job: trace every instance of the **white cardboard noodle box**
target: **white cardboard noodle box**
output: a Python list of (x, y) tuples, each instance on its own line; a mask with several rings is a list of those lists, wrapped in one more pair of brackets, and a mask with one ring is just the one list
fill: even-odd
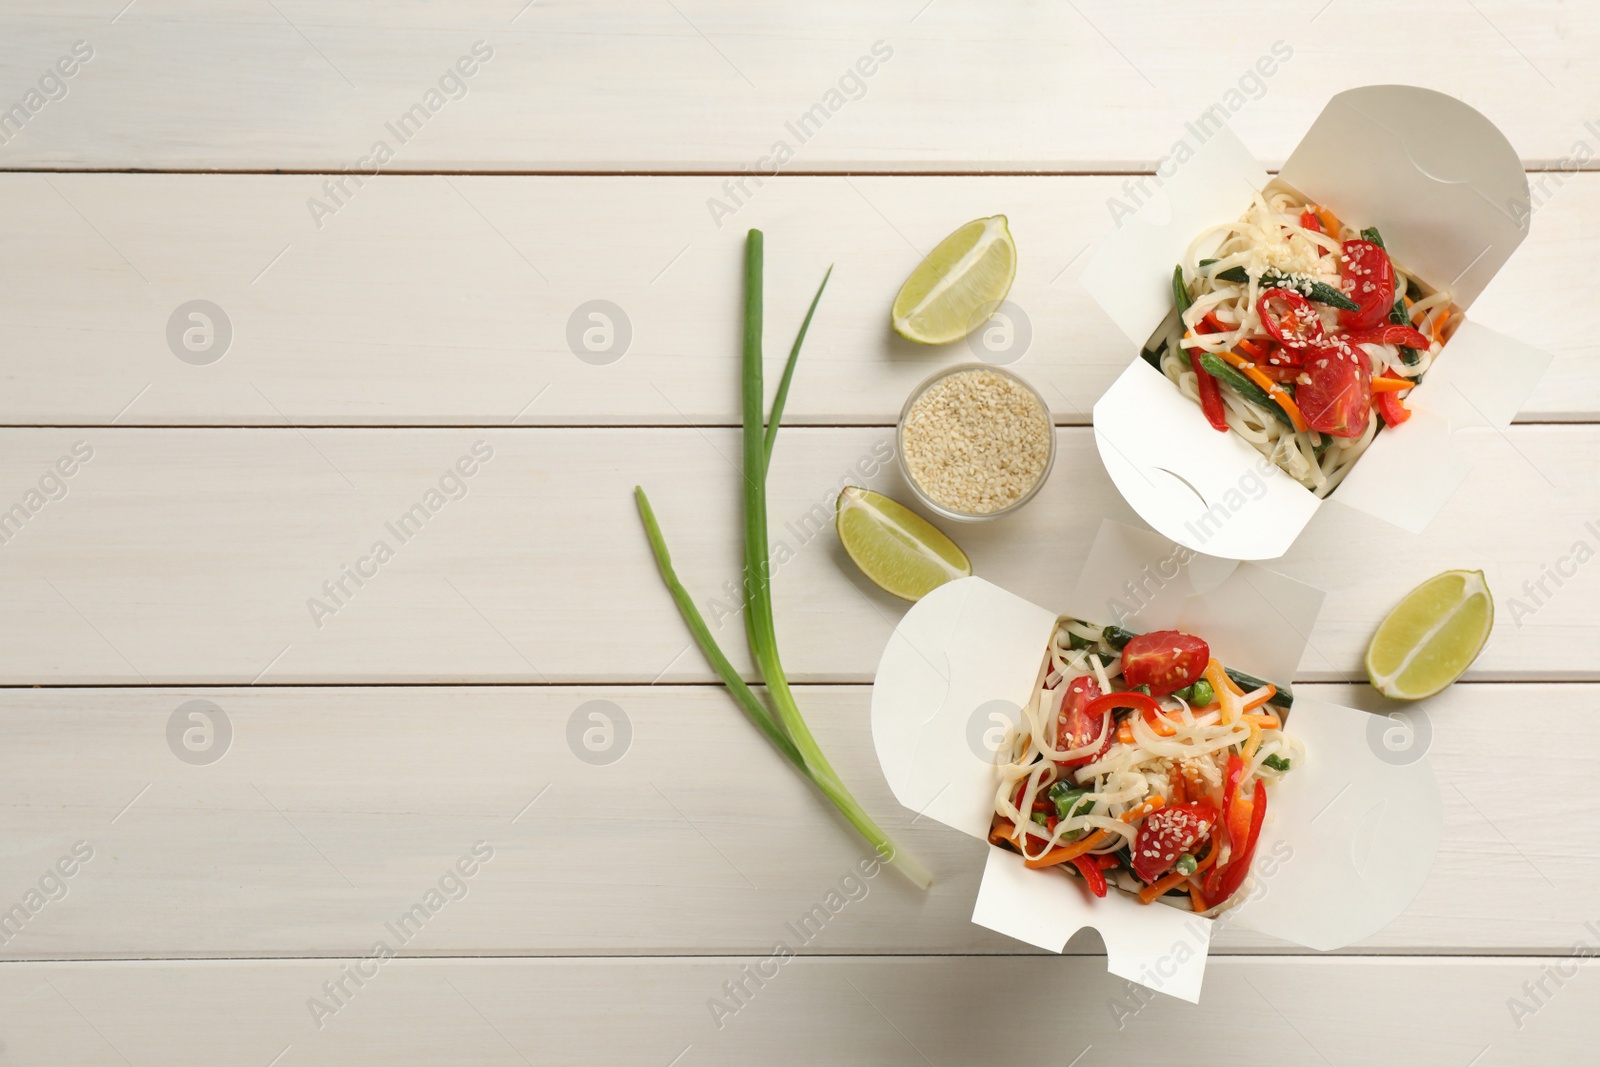
[[(1427, 879), (1441, 837), (1442, 813), (1435, 776), (1421, 752), (1397, 754), (1381, 742), (1391, 720), (1301, 695), (1296, 697), (1285, 728), (1306, 743), (1307, 758), (1274, 787), (1257, 852), (1249, 899), (1216, 921), (1117, 891), (1095, 900), (1081, 881), (1057, 870), (1027, 870), (1016, 854), (990, 846), (972, 921), (1037, 947), (1060, 952), (1075, 931), (1094, 926), (1105, 943), (1110, 972), (1181, 999), (1198, 1002), (1213, 922), (1232, 923), (1320, 950), (1339, 948), (1379, 931), (1403, 911)], [(892, 791), (902, 805), (981, 840), (988, 836), (999, 777), (982, 735), (1028, 701), (1058, 615), (974, 576), (940, 586), (913, 606), (893, 632), (880, 662), (872, 693), (871, 720), (875, 748)], [(1103, 522), (1073, 597), (1061, 613), (1091, 621), (1114, 621), (1142, 631), (1173, 627), (1204, 637), (1220, 661), (1267, 679), (1292, 677), (1322, 601), (1322, 592), (1260, 567), (1200, 556), (1157, 535)]]
[[(1504, 135), (1477, 111), (1445, 93), (1389, 84), (1348, 90), (1333, 97), (1284, 165), (1277, 179), (1357, 227), (1377, 226), (1394, 258), (1428, 287), (1452, 289), (1457, 306), (1467, 310), (1528, 233), (1528, 190), (1522, 163)], [(1160, 372), (1137, 357), (1094, 407), (1094, 433), (1105, 467), (1125, 499), (1156, 531), (1194, 550), (1232, 559), (1272, 559), (1285, 553), (1323, 502), (1232, 432), (1219, 434)], [(1422, 532), (1471, 469), (1452, 444), (1451, 433), (1468, 426), (1507, 426), (1544, 372), (1551, 356), (1469, 320), (1461, 323), (1419, 387), (1406, 400), (1415, 415), (1401, 427), (1380, 432), (1331, 499), (1413, 532)], [(1172, 308), (1171, 274), (1201, 232), (1237, 218), (1269, 175), (1225, 126), (1209, 137), (1099, 249), (1082, 275), (1083, 285), (1136, 346), (1142, 347)]]

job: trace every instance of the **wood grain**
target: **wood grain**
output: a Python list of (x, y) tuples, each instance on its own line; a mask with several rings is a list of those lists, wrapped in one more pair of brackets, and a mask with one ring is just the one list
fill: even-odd
[[(1600, 354), (1587, 327), (1600, 183), (1592, 167), (1600, 14), (1559, 0), (1308, 4), (1263, 20), (1251, 3), (980, 7), (826, 0), (787, 10), (722, 0), (403, 3), (17, 0), (0, 13), (0, 833), (0, 1063), (137, 1063), (968, 1063), (1006, 1055), (1029, 1063), (1238, 1062), (1240, 1040), (1280, 1061), (1484, 1066), (1591, 1059), (1600, 980), (1572, 955), (1599, 937), (1597, 809), (1588, 785), (1600, 540)], [(1086, 414), (1132, 353), (1077, 282), (1121, 195), (1214, 103), (1257, 156), (1275, 166), (1340, 88), (1397, 80), (1459, 95), (1506, 131), (1536, 181), (1533, 233), (1472, 316), (1556, 355), (1512, 430), (1460, 434), (1474, 474), (1427, 535), (1402, 534), (1330, 505), (1277, 567), (1330, 591), (1296, 681), (1312, 691), (1386, 712), (1354, 679), (1373, 624), (1407, 588), (1444, 567), (1483, 567), (1498, 600), (1498, 629), (1470, 678), (1422, 707), (1446, 828), (1434, 875), (1400, 921), (1342, 954), (1319, 956), (1236, 930), (1219, 935), (1202, 1006), (1136, 998), (1085, 933), (1054, 959), (970, 924), (981, 846), (896, 806), (871, 753), (865, 684), (903, 606), (860, 580), (826, 528), (832, 496), (848, 481), (906, 495), (885, 445), (904, 396), (928, 373), (979, 354), (966, 343), (928, 351), (892, 339), (884, 321), (893, 292), (923, 253), (962, 220), (1004, 211), (1021, 249), (1013, 305), (1031, 340), (1012, 365), (1045, 391), (1061, 429), (1054, 477), (1033, 506), (1002, 524), (956, 531), (982, 575), (1047, 605), (1065, 596), (1101, 516), (1132, 520), (1094, 455)], [(882, 873), (720, 1028), (710, 1005), (854, 867), (864, 848), (713, 688), (650, 564), (629, 492), (647, 484), (686, 580), (739, 664), (736, 376), (739, 243), (751, 225), (768, 231), (768, 352), (782, 352), (823, 269), (837, 267), (806, 349), (771, 476), (774, 532), (794, 554), (775, 578), (781, 644), (819, 738), (861, 798), (937, 875), (927, 896)], [(310, 1006), (410, 913), (401, 955), (319, 1021)], [(574, 346), (595, 300), (620, 308), (631, 339), (615, 361)], [(197, 353), (174, 341), (196, 299), (221, 308), (229, 342)], [(195, 699), (229, 732), (220, 760), (184, 746)], [(594, 711), (610, 716), (615, 763), (583, 747)], [(1524, 742), (1529, 723), (1567, 740), (1572, 759)], [(383, 540), (385, 558), (359, 581), (344, 574)]]
[[(1049, 1019), (1071, 1004), (1070, 1022), (1024, 1027), (1007, 1040), (1012, 1053), (1031, 1062), (1091, 1064), (1149, 1062), (1182, 1048), (1187, 1063), (1225, 1067), (1238, 1061), (1240, 1034), (1289, 1063), (1406, 1062), (1428, 1067), (1582, 1061), (1591, 1048), (1596, 975), (1594, 962), (1555, 961), (1567, 975), (1560, 985), (1543, 974), (1549, 959), (1212, 959), (1206, 982), (1207, 1003), (1198, 1007), (1158, 996), (1140, 1009), (1124, 981), (1105, 974), (1098, 959), (792, 958), (759, 990), (742, 969), (773, 966), (762, 957), (683, 960), (389, 961), (380, 968), (362, 961), (54, 963), (0, 966), (0, 998), (28, 1008), (28, 1024), (6, 1036), (6, 1056), (24, 1062), (213, 1064), (217, 1062), (330, 1064), (354, 1062), (519, 1064), (690, 1065), (781, 1061), (916, 1066), (992, 1062), (994, 1016), (1007, 1010)], [(377, 972), (352, 992), (318, 1030), (308, 1004), (348, 964)], [(718, 1028), (708, 1004), (741, 979), (754, 994)], [(1506, 1002), (1542, 977), (1547, 993), (1536, 1013), (1515, 1023)], [(1360, 1026), (1329, 1004), (1359, 1013)]]
[[(0, 684), (203, 684), (401, 682), (696, 682), (713, 678), (694, 650), (653, 566), (631, 497), (635, 485), (647, 486), (683, 579), (737, 663), (745, 662), (739, 632), (736, 432), (685, 429), (235, 430), (0, 430), (0, 502), (22, 501), (80, 440), (95, 456), (3, 544)], [(1595, 680), (1592, 606), (1600, 596), (1600, 574), (1574, 546), (1596, 547), (1600, 491), (1584, 458), (1598, 445), (1593, 427), (1532, 426), (1458, 435), (1475, 470), (1426, 535), (1407, 535), (1331, 503), (1277, 568), (1329, 591), (1300, 668), (1300, 680), (1362, 678), (1362, 655), (1376, 623), (1407, 590), (1445, 567), (1483, 568), (1499, 601), (1499, 627), (1469, 676), (1480, 679)], [(868, 681), (904, 603), (872, 588), (842, 553), (830, 524), (839, 485), (859, 482), (907, 499), (883, 428), (794, 429), (779, 440), (770, 479), (778, 626), (791, 675), (798, 681)], [(1086, 428), (1062, 428), (1051, 481), (1015, 518), (955, 530), (979, 574), (1043, 605), (1062, 603), (1102, 518), (1136, 521), (1105, 475)], [(476, 447), (494, 452), (468, 479), (454, 473)], [(367, 579), (346, 577), (345, 566), (366, 569)], [(1571, 571), (1557, 586), (1545, 568)]]
[[(925, 895), (888, 870), (861, 877), (868, 848), (772, 750), (718, 689), (699, 687), (459, 687), (10, 690), (0, 716), (7, 741), (0, 772), (0, 834), (8, 843), (9, 880), (0, 890), (0, 917), (81, 841), (92, 854), (64, 883), (67, 894), (3, 931), (0, 959), (362, 955), (379, 938), (416, 956), (748, 954), (802, 936), (809, 951), (825, 953), (1030, 953), (1034, 951), (969, 922), (985, 845), (900, 807), (887, 790), (868, 735), (868, 686), (802, 687), (799, 698), (821, 742), (861, 801), (936, 877)], [(1444, 840), (1431, 878), (1408, 912), (1348, 953), (1565, 953), (1593, 919), (1591, 887), (1600, 875), (1600, 811), (1580, 765), (1551, 764), (1536, 749), (1505, 750), (1506, 720), (1535, 710), (1552, 734), (1580, 735), (1593, 712), (1594, 685), (1459, 685), (1424, 708), (1411, 736), (1437, 772), (1445, 810)], [(1536, 778), (1561, 800), (1544, 818), (1533, 804), (1508, 808), (1500, 782)], [(1304, 952), (1282, 941), (1227, 929), (1217, 935), (1218, 952)], [(1367, 688), (1311, 686), (1305, 691), (1382, 711)], [(406, 926), (401, 917), (440, 888), (432, 918)], [(1073, 953), (1100, 954), (1098, 935), (1085, 931), (1070, 942)], [(812, 918), (831, 891), (845, 902)], [(191, 719), (197, 699), (214, 705)], [(180, 730), (200, 729), (185, 748)]]
[[(757, 170), (783, 140), (794, 156), (784, 165), (804, 170), (1091, 170), (1148, 168), (1206, 108), (1219, 104), (1264, 160), (1282, 159), (1332, 93), (1348, 87), (1401, 80), (1458, 95), (1505, 129), (1528, 160), (1559, 160), (1583, 132), (1597, 83), (1586, 61), (1600, 42), (1600, 23), (1589, 8), (1546, 0), (1524, 5), (1495, 0), (1460, 6), (1344, 0), (1331, 12), (1310, 4), (1266, 20), (1245, 0), (1195, 7), (1170, 1), (1134, 9), (1103, 2), (1027, 7), (997, 18), (989, 11), (907, 0), (873, 6), (826, 0), (800, 10), (775, 11), (727, 1), (590, 3), (475, 0), (442, 7), (416, 2), (385, 8), (381, 19), (357, 0), (218, 4), (184, 0), (94, 0), (67, 11), (46, 0), (8, 5), (0, 60), (8, 71), (6, 104), (19, 99), (78, 39), (90, 43), (95, 57), (2, 148), (6, 166), (352, 170), (378, 138), (392, 143), (394, 168), (414, 170)], [(448, 98), (424, 99), (478, 40), (494, 54)], [(385, 128), (418, 102), (432, 112), (404, 143)], [(869, 77), (839, 85), (879, 41), (890, 54)], [(1370, 30), (1387, 21), (1404, 28), (1386, 37)], [(820, 104), (813, 126), (789, 128)], [(1428, 48), (1405, 30), (1425, 24)]]
[[(736, 425), (740, 246), (750, 225), (767, 231), (767, 351), (776, 368), (825, 269), (836, 268), (812, 329), (785, 418), (796, 424), (892, 424), (912, 387), (939, 368), (980, 357), (1006, 361), (1041, 387), (1058, 423), (1086, 424), (1094, 402), (1136, 352), (1076, 281), (1096, 244), (1114, 228), (1105, 203), (1130, 179), (1111, 177), (794, 177), (768, 183), (737, 216), (714, 225), (703, 205), (721, 178), (561, 178), (387, 177), (369, 183), (318, 228), (305, 207), (324, 179), (316, 176), (82, 175), (0, 175), (0, 351), (0, 423), (34, 425)], [(1473, 309), (1475, 319), (1554, 353), (1555, 362), (1522, 411), (1530, 422), (1600, 418), (1600, 352), (1583, 316), (1568, 313), (1587, 302), (1600, 175), (1554, 176), (1525, 245)], [(1020, 248), (1010, 338), (990, 331), (931, 350), (894, 337), (887, 326), (893, 295), (923, 254), (961, 221), (1004, 211)], [(219, 306), (232, 334), (191, 364), (175, 355), (168, 324), (193, 325), (181, 309), (198, 298)], [(613, 334), (582, 342), (594, 300), (610, 301)]]

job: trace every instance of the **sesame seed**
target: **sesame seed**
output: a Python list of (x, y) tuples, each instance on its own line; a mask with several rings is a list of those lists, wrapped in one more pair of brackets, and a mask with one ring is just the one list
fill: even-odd
[(1031, 491), (1042, 476), (1049, 459), (1054, 430), (1046, 410), (1034, 394), (1012, 378), (986, 369), (974, 369), (945, 376), (917, 398), (906, 415), (902, 436), (906, 467), (920, 489), (939, 505), (967, 514), (988, 514), (1007, 508)]

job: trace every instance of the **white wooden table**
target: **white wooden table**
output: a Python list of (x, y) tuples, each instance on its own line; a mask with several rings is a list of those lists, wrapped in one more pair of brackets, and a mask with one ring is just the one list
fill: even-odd
[[(1600, 972), (1576, 957), (1600, 940), (1600, 802), (1595, 783), (1600, 567), (1569, 562), (1600, 547), (1600, 352), (1593, 327), (1600, 179), (1582, 164), (1599, 148), (1600, 13), (1585, 4), (1499, 0), (1166, 4), (654, 0), (366, 5), (345, 0), (9, 0), (1, 19), (0, 121), (0, 509), (19, 504), (0, 554), (0, 1064), (711, 1063), (1407, 1063), (1456, 1065), (1591, 1061)], [(1372, 709), (1359, 659), (1374, 622), (1413, 583), (1445, 567), (1483, 567), (1501, 603), (1498, 630), (1466, 681), (1425, 706), (1447, 823), (1433, 877), (1402, 919), (1350, 950), (1324, 956), (1232, 930), (1218, 936), (1201, 1008), (1161, 998), (1141, 1008), (1085, 933), (1060, 957), (1032, 952), (968, 922), (984, 847), (896, 806), (867, 738), (868, 681), (901, 606), (856, 576), (828, 531), (806, 539), (775, 581), (781, 641), (811, 722), (856, 794), (936, 875), (927, 895), (883, 874), (801, 945), (788, 928), (839, 886), (865, 848), (738, 715), (693, 649), (650, 563), (629, 490), (648, 485), (686, 581), (705, 604), (739, 575), (735, 475), (739, 256), (746, 227), (766, 230), (770, 351), (780, 351), (825, 265), (838, 265), (802, 361), (771, 476), (773, 522), (798, 521), (847, 479), (905, 496), (892, 466), (859, 475), (914, 383), (967, 350), (916, 351), (887, 334), (887, 304), (918, 256), (962, 220), (1007, 212), (1022, 255), (1013, 297), (1034, 333), (1018, 369), (1056, 409), (1061, 457), (1043, 494), (1014, 519), (958, 533), (982, 575), (1043, 604), (1063, 595), (1102, 516), (1133, 521), (1095, 457), (1085, 413), (1132, 354), (1076, 282), (1087, 249), (1112, 228), (1105, 201), (1151, 167), (1201, 110), (1234, 94), (1232, 126), (1265, 161), (1281, 160), (1332, 92), (1381, 80), (1420, 83), (1462, 96), (1506, 130), (1541, 188), (1531, 237), (1473, 314), (1556, 354), (1553, 367), (1509, 432), (1467, 434), (1471, 479), (1426, 536), (1401, 534), (1329, 507), (1278, 567), (1331, 590), (1297, 682)], [(612, 362), (578, 359), (568, 321), (593, 299), (621, 308), (631, 339)], [(782, 941), (800, 952), (719, 1027), (709, 1006)], [(571, 740), (598, 708), (615, 727), (599, 758)], [(387, 529), (433, 490), (439, 505), (403, 544)], [(228, 329), (182, 337), (195, 300)], [(1256, 81), (1247, 74), (1280, 41), (1292, 54)], [(328, 599), (346, 564), (371, 575)], [(375, 569), (361, 561), (379, 538), (396, 550)]]

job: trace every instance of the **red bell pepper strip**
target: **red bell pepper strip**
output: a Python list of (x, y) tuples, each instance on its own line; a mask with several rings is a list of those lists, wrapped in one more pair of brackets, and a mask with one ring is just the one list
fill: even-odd
[(1430, 347), (1431, 341), (1420, 332), (1408, 326), (1393, 324), (1389, 324), (1377, 328), (1348, 332), (1341, 336), (1346, 343), (1353, 345), (1367, 343), (1392, 344), (1426, 351)]
[(1085, 709), (1085, 714), (1096, 718), (1101, 717), (1106, 710), (1116, 710), (1126, 708), (1149, 714), (1160, 714), (1160, 704), (1152, 697), (1141, 692), (1129, 690), (1105, 694), (1090, 702)]
[[(1247, 877), (1266, 814), (1267, 802), (1264, 780), (1257, 780), (1252, 801), (1252, 812), (1247, 842), (1242, 852), (1234, 855), (1220, 871), (1215, 866), (1206, 879), (1205, 894), (1208, 909), (1219, 905), (1234, 895)], [(1212, 883), (1213, 877), (1219, 878), (1214, 893)]]
[(1102, 718), (1107, 710), (1130, 709), (1145, 716), (1148, 722), (1162, 716), (1160, 704), (1153, 698), (1141, 692), (1130, 690), (1105, 694), (1090, 702), (1084, 709), (1084, 716), (1097, 720)]
[[(1214, 429), (1224, 432), (1228, 430), (1225, 407), (1217, 380), (1200, 365), (1200, 351), (1190, 350), (1191, 367), (1196, 375), (1198, 392), (1203, 413), (1209, 423)], [(1195, 332), (1202, 333), (1214, 332), (1221, 329), (1220, 322), (1213, 327), (1214, 316), (1209, 313), (1197, 327)]]
[(1212, 897), (1221, 880), (1222, 872), (1238, 855), (1240, 842), (1231, 836), (1238, 789), (1245, 767), (1244, 762), (1238, 753), (1230, 754), (1224, 773), (1224, 793), (1221, 822), (1216, 835), (1214, 847), (1220, 849), (1226, 832), (1232, 844), (1230, 860), (1216, 866), (1207, 874), (1203, 888), (1208, 898)]
[(1300, 219), (1300, 224), (1302, 228), (1319, 232), (1323, 232), (1323, 228), (1320, 220), (1314, 212), (1307, 210), (1302, 212)]
[(1097, 858), (1086, 855), (1081, 855), (1070, 860), (1085, 879), (1091, 892), (1097, 897), (1104, 898), (1107, 894), (1107, 882)]
[(1097, 862), (1099, 866), (1102, 870), (1111, 869), (1120, 866), (1120, 859), (1116, 853), (1107, 853), (1098, 855), (1093, 857)]
[[(1411, 416), (1411, 411), (1406, 406), (1399, 393), (1386, 391), (1380, 392), (1375, 391), (1373, 395), (1373, 405), (1387, 426), (1396, 426), (1408, 420)], [(1405, 380), (1402, 376), (1391, 370), (1386, 370), (1382, 377)]]
[(1198, 393), (1203, 413), (1210, 425), (1216, 430), (1226, 432), (1229, 428), (1226, 417), (1226, 408), (1221, 395), (1220, 386), (1215, 377), (1203, 368), (1200, 363), (1200, 351), (1190, 350), (1191, 366), (1196, 375)]

